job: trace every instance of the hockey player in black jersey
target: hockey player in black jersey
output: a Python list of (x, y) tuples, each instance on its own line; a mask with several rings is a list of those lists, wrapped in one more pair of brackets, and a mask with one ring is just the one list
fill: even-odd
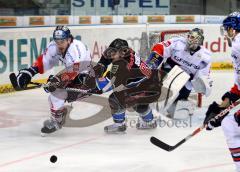
[(103, 83), (97, 83), (98, 90), (96, 89), (97, 92), (102, 91), (104, 92), (110, 89), (113, 89), (113, 93), (109, 97), (109, 103), (114, 123), (111, 125), (105, 126), (104, 130), (108, 133), (122, 132), (126, 130), (125, 116), (126, 108), (131, 107), (137, 112), (139, 113), (139, 118), (136, 127), (139, 129), (149, 129), (156, 128), (157, 124), (153, 116), (152, 111), (149, 106), (150, 103), (157, 101), (161, 93), (161, 78), (157, 70), (150, 70), (148, 67), (141, 59), (128, 45), (126, 40), (119, 39), (115, 39), (104, 52), (101, 58), (97, 64), (94, 68), (95, 74), (97, 78), (103, 75), (109, 65), (112, 64), (111, 70), (109, 71), (105, 80), (109, 79), (105, 86), (100, 85)]

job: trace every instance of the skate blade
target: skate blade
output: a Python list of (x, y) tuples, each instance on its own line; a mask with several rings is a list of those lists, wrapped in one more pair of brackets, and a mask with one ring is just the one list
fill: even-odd
[(149, 128), (137, 128), (137, 130), (153, 130), (157, 128), (158, 127), (153, 127)]
[(118, 135), (123, 135), (127, 133), (126, 131), (105, 131), (104, 130), (105, 134), (108, 134), (115, 135), (113, 134)]
[(41, 137), (46, 137), (47, 135), (47, 133), (44, 133), (42, 132), (40, 133)]

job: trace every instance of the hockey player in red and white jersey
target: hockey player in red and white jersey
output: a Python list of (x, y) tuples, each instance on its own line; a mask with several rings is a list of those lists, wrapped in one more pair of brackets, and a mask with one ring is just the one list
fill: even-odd
[(226, 92), (222, 97), (222, 101), (220, 104), (213, 102), (209, 107), (204, 122), (207, 126), (207, 130), (211, 130), (215, 127), (222, 126), (227, 142), (229, 149), (236, 166), (237, 172), (240, 172), (240, 109), (239, 105), (235, 108), (227, 115), (217, 119), (218, 120), (210, 120), (223, 110), (231, 104), (235, 102), (240, 99), (240, 12), (233, 12), (227, 17), (223, 20), (223, 24), (221, 28), (221, 33), (227, 38), (229, 46), (232, 48), (231, 58), (233, 63), (235, 81), (233, 86), (230, 91)]
[(183, 37), (178, 37), (174, 38), (158, 43), (153, 46), (152, 51), (148, 59), (147, 58), (147, 63), (153, 68), (157, 68), (161, 65), (161, 69), (166, 72), (169, 72), (176, 64), (185, 72), (190, 75), (190, 79), (180, 91), (178, 96), (175, 100), (170, 106), (167, 110), (167, 116), (173, 118), (176, 106), (178, 101), (183, 100), (187, 100), (189, 96), (192, 89), (193, 88), (198, 92), (205, 94), (207, 97), (211, 91), (211, 85), (212, 83), (209, 74), (210, 74), (211, 58), (211, 54), (207, 49), (202, 46), (204, 40), (203, 31), (198, 28), (193, 28), (188, 34), (187, 38)]
[(91, 61), (90, 54), (85, 45), (80, 41), (74, 39), (68, 27), (66, 26), (57, 26), (53, 33), (53, 40), (48, 45), (44, 53), (39, 56), (34, 64), (30, 68), (22, 69), (19, 72), (17, 76), (17, 86), (21, 89), (25, 89), (30, 82), (32, 78), (37, 74), (42, 74), (51, 69), (60, 62), (65, 66), (65, 70), (59, 74), (50, 77), (49, 80), (50, 85), (47, 90), (50, 92), (49, 98), (50, 110), (51, 114), (50, 119), (44, 121), (43, 127), (41, 130), (42, 133), (51, 133), (61, 128), (64, 122), (65, 115), (67, 114), (67, 109), (64, 105), (65, 100), (69, 97), (68, 92), (63, 88), (67, 85), (72, 84), (80, 79), (78, 78), (79, 74), (84, 73), (89, 71), (89, 66)]

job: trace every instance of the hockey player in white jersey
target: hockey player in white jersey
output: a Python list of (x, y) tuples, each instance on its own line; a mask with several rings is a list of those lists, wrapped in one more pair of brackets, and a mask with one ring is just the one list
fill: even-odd
[(210, 78), (211, 54), (207, 49), (202, 46), (204, 40), (203, 31), (198, 28), (193, 28), (188, 34), (187, 38), (183, 37), (178, 37), (174, 38), (158, 43), (153, 46), (152, 51), (148, 59), (147, 58), (147, 63), (154, 68), (158, 68), (161, 64), (161, 70), (168, 72), (176, 65), (177, 65), (185, 72), (190, 75), (190, 78), (185, 85), (179, 92), (179, 94), (173, 103), (169, 107), (167, 110), (167, 116), (173, 119), (176, 106), (178, 102), (184, 100), (185, 102), (188, 98), (193, 87), (196, 91), (206, 95), (207, 97), (211, 91), (211, 85), (212, 83)]
[(227, 17), (223, 20), (223, 24), (221, 28), (221, 33), (227, 38), (229, 46), (232, 48), (231, 58), (233, 63), (234, 71), (234, 75), (235, 79), (234, 84), (230, 91), (226, 92), (222, 97), (222, 101), (220, 104), (213, 102), (209, 107), (204, 122), (207, 126), (207, 130), (211, 130), (215, 127), (221, 126), (224, 132), (230, 152), (234, 162), (236, 166), (237, 172), (240, 172), (240, 109), (239, 105), (227, 115), (222, 117), (217, 120), (209, 120), (214, 117), (232, 103), (233, 103), (240, 99), (240, 33), (240, 12), (234, 12)]
[(42, 133), (51, 133), (61, 128), (68, 110), (64, 104), (65, 100), (69, 98), (69, 93), (63, 88), (67, 85), (76, 83), (77, 81), (81, 82), (79, 78), (80, 74), (88, 71), (90, 62), (91, 61), (90, 54), (85, 45), (80, 41), (74, 39), (68, 27), (66, 26), (57, 26), (53, 33), (53, 40), (48, 45), (44, 53), (39, 56), (34, 64), (30, 67), (25, 69), (21, 69), (18, 74), (16, 78), (17, 82), (17, 86), (21, 89), (25, 89), (30, 82), (32, 78), (37, 74), (42, 74), (56, 65), (61, 61), (65, 67), (65, 69), (62, 73), (52, 76), (47, 80), (51, 83), (47, 90), (50, 92), (49, 99), (50, 110), (51, 114), (50, 119), (44, 121), (43, 127), (41, 130)]

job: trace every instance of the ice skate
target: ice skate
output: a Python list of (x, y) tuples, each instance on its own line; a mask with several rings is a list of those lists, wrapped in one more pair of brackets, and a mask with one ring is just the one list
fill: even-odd
[(66, 106), (63, 110), (53, 111), (52, 110), (50, 119), (46, 120), (43, 122), (43, 126), (41, 130), (41, 135), (44, 136), (46, 135), (44, 134), (49, 134), (54, 132), (62, 128), (63, 125), (65, 121), (65, 118), (68, 112), (68, 108)]
[(110, 133), (114, 134), (114, 133), (118, 134), (125, 133), (127, 127), (125, 123), (115, 123), (111, 125), (109, 125), (104, 127), (104, 130), (106, 133)]
[(144, 121), (141, 117), (139, 118), (138, 119), (138, 123), (137, 121), (136, 127), (137, 129), (142, 130), (153, 129), (157, 127), (157, 121), (154, 119), (150, 121)]

